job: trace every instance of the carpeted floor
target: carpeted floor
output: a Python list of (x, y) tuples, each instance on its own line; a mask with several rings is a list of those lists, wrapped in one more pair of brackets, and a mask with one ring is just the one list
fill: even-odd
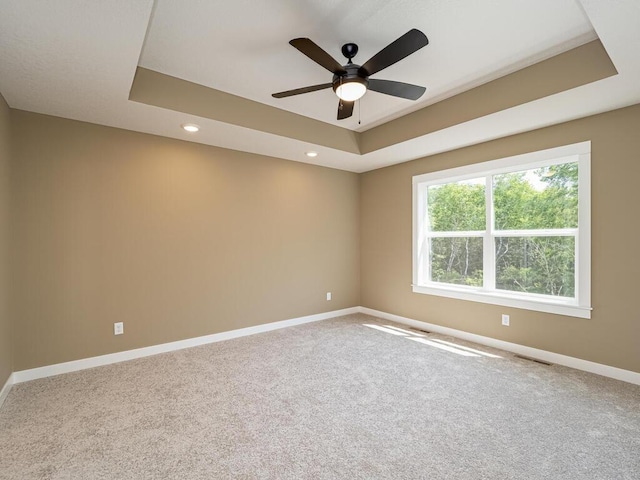
[[(394, 325), (361, 314), (339, 318), (16, 385), (0, 410), (0, 478), (5, 479), (372, 479), (546, 479), (640, 479), (640, 387), (562, 367), (539, 365), (504, 352), (433, 334), (423, 337), (363, 325)], [(472, 349), (461, 350), (444, 341)]]

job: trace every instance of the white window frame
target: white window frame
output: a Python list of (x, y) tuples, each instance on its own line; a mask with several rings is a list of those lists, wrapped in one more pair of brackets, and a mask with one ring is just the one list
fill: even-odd
[[(591, 176), (590, 171), (591, 141), (578, 143), (461, 167), (413, 176), (413, 292), (570, 316), (591, 319)], [(518, 230), (502, 232), (494, 230), (492, 199), (493, 191), (489, 182), (485, 190), (487, 214), (487, 227), (484, 231), (445, 233), (427, 232), (426, 192), (429, 186), (455, 182), (500, 174), (515, 172), (578, 161), (578, 228), (543, 230)], [(575, 276), (575, 298), (570, 299), (545, 295), (495, 290), (495, 238), (501, 236), (550, 236), (564, 235), (575, 237)], [(455, 285), (429, 281), (429, 272), (422, 271), (429, 266), (429, 239), (438, 236), (471, 236), (483, 238), (483, 287)]]

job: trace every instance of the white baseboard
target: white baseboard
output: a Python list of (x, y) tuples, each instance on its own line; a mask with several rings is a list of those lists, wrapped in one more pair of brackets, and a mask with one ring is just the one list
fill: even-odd
[(640, 385), (640, 373), (635, 372), (517, 344), (412, 319), (364, 307), (353, 307), (349, 308), (286, 320), (204, 336), (131, 350), (73, 361), (15, 372), (9, 378), (0, 392), (0, 407), (8, 394), (13, 384), (125, 361), (236, 338), (355, 313), (362, 313), (383, 319), (451, 336), (526, 356), (612, 378), (634, 384)]
[(359, 306), (344, 309), (280, 321), (214, 334), (146, 347), (72, 361), (36, 368), (14, 372), (12, 376), (12, 383), (20, 383), (42, 378), (111, 364), (192, 347), (203, 345), (298, 325), (327, 319), (359, 312)]
[(568, 356), (487, 337), (400, 316), (360, 306), (359, 311), (368, 315), (445, 335), (447, 335), (526, 356), (588, 372), (635, 384), (640, 386), (640, 373), (622, 369)]
[(11, 389), (13, 384), (14, 384), (14, 374), (12, 373), (8, 378), (4, 385), (0, 391), (0, 406), (1, 408), (3, 404)]

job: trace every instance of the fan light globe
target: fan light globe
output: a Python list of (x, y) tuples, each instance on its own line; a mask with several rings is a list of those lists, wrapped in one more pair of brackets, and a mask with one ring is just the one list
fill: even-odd
[(359, 99), (365, 94), (367, 90), (366, 86), (362, 83), (358, 82), (348, 82), (340, 85), (336, 88), (335, 92), (338, 97), (344, 101), (348, 101), (350, 102), (355, 101)]

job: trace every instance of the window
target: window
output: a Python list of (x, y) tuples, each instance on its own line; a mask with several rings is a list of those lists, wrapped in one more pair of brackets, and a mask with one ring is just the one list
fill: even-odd
[(443, 296), (586, 318), (590, 317), (590, 141), (552, 149), (413, 177), (413, 292)]

